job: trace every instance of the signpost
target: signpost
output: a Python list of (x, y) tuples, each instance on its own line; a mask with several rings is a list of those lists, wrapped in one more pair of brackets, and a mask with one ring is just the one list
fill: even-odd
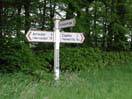
[(59, 72), (60, 74), (59, 67), (59, 53), (60, 43), (83, 43), (83, 42), (85, 38), (83, 34), (84, 33), (80, 33), (64, 32), (60, 33), (60, 29), (63, 28), (65, 28), (75, 26), (76, 21), (74, 20), (76, 19), (71, 19), (63, 21), (60, 21), (60, 18), (57, 16), (55, 16), (54, 19), (54, 29), (53, 33), (52, 31), (43, 31), (31, 30), (30, 29), (26, 35), (27, 40), (30, 42), (54, 42), (54, 68), (55, 78), (53, 79), (58, 80), (59, 80)]

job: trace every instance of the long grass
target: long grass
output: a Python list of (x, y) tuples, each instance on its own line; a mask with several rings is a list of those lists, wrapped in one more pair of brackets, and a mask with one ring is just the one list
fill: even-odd
[(38, 80), (39, 76), (38, 78), (33, 76), (27, 75), (21, 72), (12, 74), (0, 74), (0, 99), (132, 99), (132, 68), (131, 64), (122, 64), (124, 65), (101, 69), (93, 69), (89, 71), (85, 71), (70, 73), (63, 73), (62, 72), (60, 81), (55, 83), (52, 79), (51, 74), (47, 74), (42, 77)]

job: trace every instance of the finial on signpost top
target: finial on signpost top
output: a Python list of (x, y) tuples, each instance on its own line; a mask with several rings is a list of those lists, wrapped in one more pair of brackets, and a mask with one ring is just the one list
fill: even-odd
[(53, 20), (61, 20), (61, 17), (59, 15), (55, 14), (53, 18)]

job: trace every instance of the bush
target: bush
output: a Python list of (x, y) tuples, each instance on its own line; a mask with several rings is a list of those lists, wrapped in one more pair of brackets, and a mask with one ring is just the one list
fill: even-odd
[[(32, 51), (32, 49), (30, 49), (28, 45), (23, 42), (19, 43), (21, 42), (15, 40), (13, 41), (11, 43), (11, 41), (4, 44), (3, 42), (1, 45), (0, 52), (0, 70), (4, 72), (11, 72), (20, 70), (25, 71), (32, 72), (40, 69), (46, 71), (53, 71), (54, 61), (54, 56), (53, 50), (37, 50)], [(70, 71), (81, 70), (92, 68), (96, 69), (99, 68), (105, 68), (111, 66), (115, 66), (115, 65), (127, 63), (132, 61), (132, 52), (109, 52), (103, 51), (97, 48), (61, 48), (60, 51), (60, 67), (62, 71), (66, 71), (66, 70)]]
[[(100, 49), (96, 48), (61, 48), (60, 51), (60, 67), (62, 71), (67, 71), (65, 70), (71, 71), (82, 70), (92, 68), (96, 69), (99, 68), (106, 68), (110, 66), (113, 66), (130, 62), (132, 61), (132, 52), (111, 52), (101, 51)], [(53, 71), (54, 59), (53, 59), (54, 57), (53, 50), (49, 50), (47, 51), (37, 51), (36, 54), (38, 57), (40, 61), (41, 65), (41, 67), (47, 71)]]
[(79, 49), (75, 48), (64, 48), (62, 49), (61, 50), (60, 56), (61, 68), (63, 70), (73, 70), (71, 71), (76, 70), (82, 70), (92, 68), (104, 68), (110, 66), (114, 66), (116, 65), (125, 63), (130, 62), (132, 61), (132, 52), (109, 52), (101, 51), (100, 49), (96, 48), (77, 48)]
[(32, 71), (36, 69), (37, 68), (39, 68), (39, 62), (35, 55), (36, 54), (33, 54), (31, 50), (28, 46), (28, 45), (23, 42), (20, 43), (20, 41), (18, 41), (14, 39), (14, 40), (11, 41), (6, 43), (7, 44), (3, 44), (0, 49), (0, 64), (1, 64), (0, 66), (0, 70), (3, 72), (12, 72), (20, 70), (25, 71)]
[(63, 67), (61, 67), (64, 71), (65, 69), (72, 70), (79, 70), (86, 69), (90, 67), (95, 67), (101, 65), (103, 61), (101, 59), (102, 57), (100, 56), (101, 52), (101, 51), (97, 49), (87, 48), (80, 48), (76, 49), (72, 48), (73, 49), (69, 48), (65, 48), (67, 49), (62, 49), (61, 52), (61, 66)]
[(54, 58), (53, 54), (54, 56), (53, 51), (54, 50), (39, 50), (33, 53), (37, 54), (36, 55), (39, 61), (40, 65), (40, 67), (44, 70), (50, 72), (48, 71), (53, 71), (54, 59), (52, 58)]

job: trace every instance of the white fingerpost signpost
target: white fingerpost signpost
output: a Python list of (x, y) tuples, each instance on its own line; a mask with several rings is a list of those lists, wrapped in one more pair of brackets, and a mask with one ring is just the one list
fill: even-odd
[(59, 53), (60, 43), (83, 43), (83, 42), (85, 38), (83, 34), (84, 33), (80, 33), (66, 32), (60, 32), (61, 27), (62, 28), (65, 28), (75, 26), (76, 21), (74, 20), (76, 19), (72, 19), (61, 21), (60, 22), (60, 18), (59, 16), (55, 16), (54, 19), (54, 31), (47, 31), (33, 30), (29, 30), (26, 35), (27, 40), (30, 42), (53, 42), (54, 44), (54, 74), (55, 72), (54, 76), (55, 74), (54, 78), (55, 80), (59, 80), (60, 71), (59, 68)]

